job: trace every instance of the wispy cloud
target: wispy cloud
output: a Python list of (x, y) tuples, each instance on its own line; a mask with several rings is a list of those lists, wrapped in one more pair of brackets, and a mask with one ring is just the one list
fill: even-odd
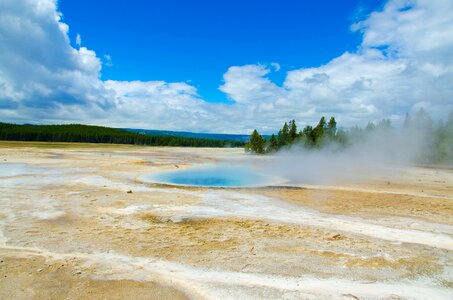
[(104, 54), (104, 64), (109, 67), (113, 66), (113, 63), (110, 55), (106, 54), (105, 56)]
[(275, 62), (274, 62), (270, 64), (271, 68), (272, 66), (273, 68), (277, 73), (281, 68), (280, 64), (279, 64)]
[(76, 36), (76, 37), (75, 41), (77, 46), (80, 47), (82, 44), (81, 34), (80, 36), (79, 32)]

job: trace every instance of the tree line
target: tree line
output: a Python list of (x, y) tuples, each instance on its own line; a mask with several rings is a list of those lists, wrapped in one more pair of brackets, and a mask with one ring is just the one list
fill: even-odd
[(135, 133), (120, 129), (105, 127), (75, 124), (63, 125), (32, 125), (28, 124), (20, 125), (0, 122), (0, 140), (27, 141), (58, 142), (72, 142), (95, 143), (124, 144), (159, 146), (203, 147), (243, 147), (244, 143), (240, 141), (233, 141), (196, 138), (190, 138), (174, 136), (160, 136)]
[(282, 148), (291, 146), (296, 143), (300, 143), (309, 148), (320, 147), (326, 140), (342, 142), (343, 138), (343, 131), (337, 129), (337, 123), (334, 117), (331, 117), (327, 123), (326, 118), (323, 116), (315, 127), (308, 125), (303, 129), (299, 131), (295, 119), (284, 123), (283, 127), (279, 130), (277, 135), (272, 134), (268, 140), (262, 137), (257, 130), (254, 130), (249, 141), (245, 146), (246, 151), (260, 154), (276, 152)]
[[(245, 151), (259, 154), (274, 153), (283, 148), (289, 148), (295, 145), (301, 146), (306, 149), (318, 149), (328, 145), (333, 145), (338, 149), (342, 149), (364, 140), (374, 133), (387, 134), (395, 133), (395, 128), (393, 128), (390, 119), (384, 119), (377, 123), (370, 122), (363, 128), (354, 126), (346, 130), (338, 126), (334, 116), (328, 120), (323, 116), (315, 126), (308, 125), (299, 131), (295, 119), (284, 123), (283, 127), (279, 130), (277, 135), (273, 134), (268, 139), (264, 138), (257, 130), (254, 130), (245, 146)], [(434, 123), (428, 113), (424, 109), (420, 109), (414, 116), (407, 114), (402, 128), (398, 133), (403, 137), (418, 139), (424, 139), (425, 144), (429, 146), (423, 157), (423, 162), (436, 163), (446, 163), (453, 164), (453, 110), (449, 115), (448, 119), (444, 122)]]

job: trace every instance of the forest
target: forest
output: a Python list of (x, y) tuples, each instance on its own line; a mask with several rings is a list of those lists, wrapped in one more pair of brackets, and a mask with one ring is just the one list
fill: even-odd
[(245, 151), (260, 154), (268, 154), (277, 152), (283, 149), (300, 148), (306, 150), (315, 150), (329, 147), (339, 150), (347, 148), (378, 136), (384, 141), (387, 136), (389, 143), (396, 140), (401, 147), (411, 146), (424, 147), (417, 159), (420, 163), (453, 164), (453, 112), (450, 112), (448, 119), (444, 122), (434, 123), (426, 110), (421, 109), (413, 116), (407, 114), (402, 128), (394, 128), (388, 118), (376, 123), (370, 122), (363, 128), (354, 126), (348, 129), (344, 129), (338, 125), (333, 116), (328, 120), (323, 116), (315, 126), (308, 125), (299, 131), (295, 119), (284, 123), (283, 127), (279, 130), (277, 135), (273, 134), (267, 140), (255, 129), (245, 145)]
[(158, 146), (204, 147), (243, 147), (244, 143), (240, 141), (233, 141), (196, 138), (192, 138), (173, 136), (158, 136), (136, 133), (120, 129), (105, 127), (75, 124), (63, 125), (33, 125), (27, 124), (23, 125), (4, 123), (0, 123), (0, 140), (23, 141), (63, 142), (100, 143), (123, 144)]

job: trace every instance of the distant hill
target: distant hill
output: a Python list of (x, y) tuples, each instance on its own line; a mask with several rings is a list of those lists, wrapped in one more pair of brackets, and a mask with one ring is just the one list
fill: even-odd
[[(250, 135), (242, 134), (227, 134), (205, 133), (200, 133), (180, 131), (173, 131), (157, 130), (137, 129), (125, 128), (125, 130), (132, 132), (160, 136), (174, 136), (192, 138), (198, 138), (216, 140), (236, 141), (245, 142), (249, 141)], [(270, 136), (265, 135), (263, 137), (267, 138)]]
[(75, 124), (61, 125), (32, 125), (28, 124), (20, 125), (0, 122), (0, 140), (27, 141), (62, 142), (108, 143), (159, 146), (203, 147), (244, 147), (244, 142), (236, 140), (199, 138), (199, 137), (172, 135), (155, 135), (138, 131), (134, 131), (115, 128)]

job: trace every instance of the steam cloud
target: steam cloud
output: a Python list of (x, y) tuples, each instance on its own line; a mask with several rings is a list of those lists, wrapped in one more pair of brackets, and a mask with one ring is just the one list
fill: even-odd
[(280, 177), (285, 181), (296, 184), (321, 184), (352, 183), (385, 176), (396, 176), (403, 167), (423, 162), (426, 156), (430, 151), (431, 143), (428, 131), (420, 128), (414, 128), (405, 130), (389, 129), (376, 130), (368, 133), (361, 139), (353, 142), (350, 146), (342, 147), (337, 144), (331, 143), (320, 149), (306, 149), (299, 143), (289, 148), (281, 150), (275, 154), (253, 163), (253, 167), (267, 174)]

